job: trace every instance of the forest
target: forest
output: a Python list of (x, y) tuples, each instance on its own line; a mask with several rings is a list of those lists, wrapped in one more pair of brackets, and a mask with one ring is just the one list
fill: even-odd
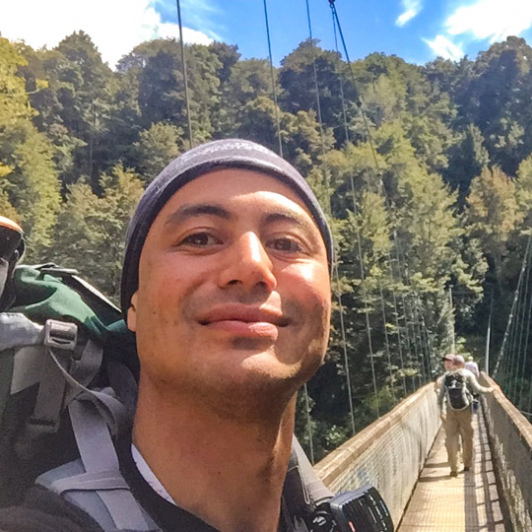
[[(279, 152), (307, 177), (329, 218), (335, 234), (336, 258), (332, 280), (334, 296), (333, 330), (326, 362), (298, 400), (297, 432), (307, 448), (312, 438), (314, 456), (319, 458), (441, 372), (441, 356), (453, 348), (482, 362), (490, 307), (493, 311), (492, 358), (497, 359), (529, 237), (532, 217), (532, 49), (522, 38), (510, 37), (476, 56), (453, 62), (439, 58), (425, 65), (409, 64), (399, 57), (374, 53), (349, 65), (338, 52), (322, 49), (318, 40), (306, 40), (274, 68), (267, 59), (242, 59), (237, 47), (219, 42), (185, 47), (192, 143), (228, 137), (248, 138)], [(0, 213), (22, 224), (27, 241), (26, 263), (54, 262), (72, 268), (117, 302), (124, 240), (128, 220), (146, 185), (174, 158), (189, 147), (185, 88), (179, 41), (157, 40), (141, 43), (119, 61), (114, 71), (104, 62), (89, 34), (78, 32), (66, 37), (53, 49), (37, 49), (0, 37)]]

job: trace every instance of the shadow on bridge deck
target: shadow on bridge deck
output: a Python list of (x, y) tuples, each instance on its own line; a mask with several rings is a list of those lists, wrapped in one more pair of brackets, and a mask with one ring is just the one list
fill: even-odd
[(461, 531), (472, 532), (480, 531), (487, 532), (503, 532), (510, 529), (505, 526), (500, 503), (501, 498), (497, 486), (489, 443), (483, 417), (480, 412), (475, 418), (475, 462), (472, 472), (460, 473), (457, 478), (451, 478), (444, 442), (445, 438), (443, 428), (439, 431), (397, 532), (457, 532)]

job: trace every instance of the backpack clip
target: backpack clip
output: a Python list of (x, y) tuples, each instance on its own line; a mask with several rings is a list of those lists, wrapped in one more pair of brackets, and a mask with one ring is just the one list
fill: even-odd
[(45, 322), (44, 331), (44, 345), (51, 348), (74, 351), (77, 341), (77, 334), (78, 328), (76, 324), (70, 323), (49, 319)]

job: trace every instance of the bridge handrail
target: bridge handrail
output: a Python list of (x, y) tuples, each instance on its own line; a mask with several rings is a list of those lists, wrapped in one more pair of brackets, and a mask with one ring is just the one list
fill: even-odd
[(488, 394), (484, 396), (483, 400), (486, 423), (489, 435), (492, 454), (505, 501), (509, 508), (508, 516), (515, 530), (532, 530), (532, 426), (523, 414), (510, 402), (496, 382), (484, 373), (482, 373), (481, 384), (495, 388), (493, 394)]
[(332, 491), (337, 492), (355, 489), (366, 483), (370, 483), (377, 488), (383, 497), (390, 511), (395, 527), (399, 523), (440, 426), (434, 383), (430, 383), (406, 398), (393, 409), (332, 452), (315, 466), (316, 473)]

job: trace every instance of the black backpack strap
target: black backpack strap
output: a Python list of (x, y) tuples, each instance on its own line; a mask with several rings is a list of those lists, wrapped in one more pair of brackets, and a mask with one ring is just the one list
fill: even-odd
[(322, 504), (330, 500), (334, 495), (323, 483), (317, 476), (313, 468), (296, 437), (294, 436), (292, 443), (292, 449), (283, 492), (286, 502), (288, 508), (291, 516), (309, 516)]

